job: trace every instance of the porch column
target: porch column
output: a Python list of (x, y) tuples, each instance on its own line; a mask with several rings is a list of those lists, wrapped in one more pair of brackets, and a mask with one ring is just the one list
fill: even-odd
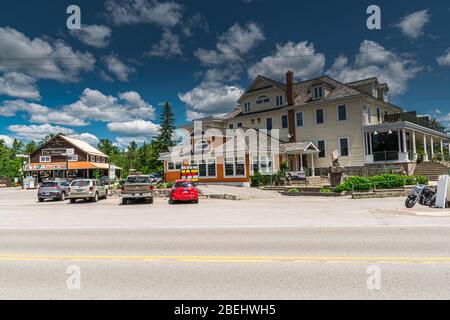
[(434, 141), (432, 136), (430, 137), (431, 139), (431, 156), (433, 159), (434, 155)]
[(402, 151), (401, 136), (401, 130), (398, 130), (398, 145), (399, 153), (403, 152)]
[(371, 154), (373, 154), (373, 142), (372, 144), (373, 139), (373, 135), (372, 131), (369, 135), (369, 154), (373, 155)]
[(315, 153), (311, 154), (311, 162), (312, 176), (315, 176), (315, 172), (314, 161), (314, 154)]
[(442, 156), (444, 156), (444, 150), (443, 141), (444, 140), (440, 139), (440, 148)]
[(301, 167), (300, 171), (303, 172), (304, 172), (303, 158), (303, 154), (300, 154), (300, 169)]
[(413, 159), (411, 160), (416, 161), (417, 161), (417, 153), (416, 138), (415, 131), (412, 131), (412, 139), (413, 155)]
[(408, 153), (408, 149), (406, 135), (406, 130), (404, 129), (402, 129), (402, 133), (403, 145), (403, 151), (404, 153)]
[(424, 134), (423, 138), (424, 152), (424, 157), (423, 161), (428, 162), (429, 160), (428, 154), (427, 145), (426, 135)]

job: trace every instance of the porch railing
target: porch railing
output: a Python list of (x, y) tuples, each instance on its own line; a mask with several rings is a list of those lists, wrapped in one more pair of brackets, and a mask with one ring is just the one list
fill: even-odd
[(380, 152), (373, 152), (374, 161), (377, 162), (390, 161), (394, 161), (399, 160), (399, 158), (398, 151), (382, 151)]

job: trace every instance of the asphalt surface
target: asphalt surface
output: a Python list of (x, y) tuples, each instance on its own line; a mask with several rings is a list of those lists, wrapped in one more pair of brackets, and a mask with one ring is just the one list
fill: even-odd
[[(170, 207), (165, 201), (159, 200), (153, 205), (140, 204), (122, 207), (118, 198), (96, 203), (82, 203), (74, 205), (58, 202), (37, 203), (33, 191), (0, 190), (0, 299), (450, 299), (450, 218), (445, 211), (416, 208), (420, 216), (408, 215), (402, 209), (402, 199), (360, 201), (344, 199), (326, 201), (307, 198), (266, 199), (251, 201), (230, 201), (204, 200), (198, 205), (179, 205)], [(366, 284), (375, 269), (379, 291)]]

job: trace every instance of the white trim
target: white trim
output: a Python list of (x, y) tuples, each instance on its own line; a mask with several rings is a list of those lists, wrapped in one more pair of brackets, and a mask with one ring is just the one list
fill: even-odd
[(39, 159), (39, 162), (42, 163), (50, 163), (52, 162), (51, 158), (53, 157), (49, 156), (43, 156), (41, 155)]
[[(314, 109), (315, 124), (317, 125), (321, 125), (326, 123), (325, 114), (324, 108), (318, 108)], [(317, 112), (318, 111), (322, 109), (323, 121), (322, 123), (318, 123)]]
[(243, 157), (244, 161), (244, 175), (236, 175), (236, 164), (237, 160), (235, 160), (239, 157), (235, 156), (234, 155), (233, 170), (233, 175), (226, 175), (226, 168), (227, 160), (226, 156), (224, 159), (223, 170), (223, 175), (224, 179), (242, 178), (246, 178), (247, 176), (247, 165), (246, 156)]
[[(350, 147), (350, 138), (347, 136), (343, 136), (338, 138), (338, 144), (339, 156), (345, 158), (349, 157), (351, 156)], [(346, 156), (342, 156), (341, 147), (341, 139), (347, 139), (347, 141), (348, 147), (347, 145), (348, 151), (348, 155)]]
[[(304, 112), (302, 111), (299, 111), (295, 112), (295, 124), (296, 128), (303, 128), (304, 126)], [(297, 114), (302, 114), (302, 124), (300, 127), (298, 124)]]
[[(280, 129), (283, 130), (289, 129), (289, 118), (288, 114), (281, 114), (280, 117)], [(285, 129), (283, 126), (283, 117), (286, 116), (287, 120), (287, 126)]]
[[(267, 130), (272, 130), (274, 126), (273, 120), (273, 116), (268, 117), (264, 118), (266, 119), (266, 123), (265, 126)], [(272, 124), (272, 128), (270, 129), (268, 128), (267, 121), (269, 119), (271, 119)]]
[(325, 153), (324, 157), (320, 157), (320, 152), (317, 155), (318, 159), (326, 159), (327, 157), (327, 144), (326, 139), (322, 138), (320, 138), (316, 140), (317, 145), (316, 145), (319, 150), (320, 151), (319, 145), (319, 141), (323, 141), (324, 143), (324, 153)]
[[(349, 120), (349, 118), (348, 113), (349, 115), (348, 109), (348, 105), (346, 104), (340, 104), (336, 106), (337, 116), (337, 120), (340, 124), (340, 122), (344, 122)], [(345, 113), (346, 119), (344, 120), (339, 119), (339, 107), (342, 107), (340, 106), (345, 106)]]
[[(167, 172), (180, 172), (181, 170), (181, 166), (183, 165), (182, 161), (167, 161)], [(169, 169), (169, 163), (173, 163), (174, 165), (174, 169)], [(177, 169), (177, 164), (180, 164), (180, 169)]]

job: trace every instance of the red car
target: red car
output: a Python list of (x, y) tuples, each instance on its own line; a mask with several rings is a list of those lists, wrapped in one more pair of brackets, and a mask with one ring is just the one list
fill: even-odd
[(178, 201), (185, 202), (193, 202), (197, 204), (199, 201), (199, 192), (194, 182), (189, 180), (177, 180), (171, 192), (169, 200), (169, 204), (173, 204)]

